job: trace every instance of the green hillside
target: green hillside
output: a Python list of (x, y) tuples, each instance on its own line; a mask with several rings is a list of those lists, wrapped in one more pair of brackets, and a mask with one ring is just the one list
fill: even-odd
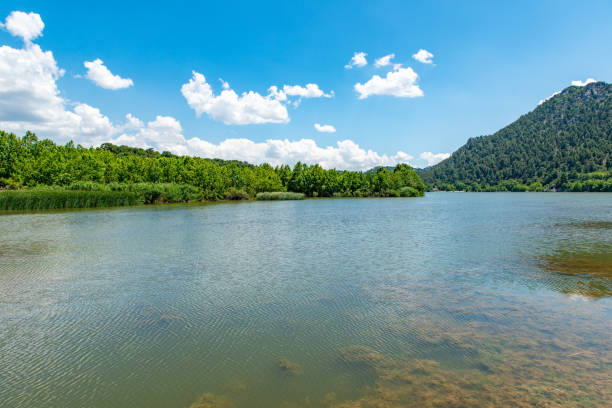
[(555, 190), (574, 191), (612, 191), (612, 85), (600, 81), (583, 87), (571, 86), (543, 103), (511, 124), (492, 135), (472, 138), (449, 158), (433, 167), (419, 172), (429, 188), (444, 190), (495, 191)]

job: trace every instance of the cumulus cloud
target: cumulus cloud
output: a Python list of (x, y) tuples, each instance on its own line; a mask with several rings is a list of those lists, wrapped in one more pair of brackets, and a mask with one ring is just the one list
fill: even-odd
[(31, 12), (27, 13), (20, 11), (13, 11), (6, 19), (5, 23), (0, 25), (6, 28), (6, 29), (11, 35), (20, 37), (27, 43), (31, 42), (34, 39), (42, 35), (42, 32), (44, 28), (44, 24), (39, 14)]
[(419, 97), (425, 95), (416, 83), (418, 76), (411, 67), (401, 68), (401, 67), (396, 70), (388, 73), (384, 78), (378, 75), (374, 75), (370, 80), (363, 84), (359, 83), (355, 84), (354, 88), (359, 94), (359, 99), (364, 99), (372, 95), (389, 95), (397, 97)]
[(432, 64), (433, 62), (432, 58), (434, 57), (434, 54), (424, 49), (421, 49), (411, 57), (415, 58), (414, 59), (422, 63), (428, 64)]
[(194, 71), (191, 79), (181, 87), (181, 91), (190, 107), (200, 116), (205, 113), (215, 120), (219, 120), (228, 125), (238, 125), (272, 123), (289, 123), (289, 116), (287, 110), (272, 91), (266, 97), (254, 91), (245, 92), (240, 96), (231, 89), (224, 89), (219, 95), (215, 95), (210, 85), (202, 74)]
[(315, 122), (314, 127), (318, 132), (327, 133), (335, 133), (336, 131), (335, 127), (332, 125), (323, 125), (316, 123)]
[(305, 98), (318, 98), (323, 97), (330, 98), (333, 96), (333, 92), (327, 94), (321, 90), (317, 84), (310, 83), (303, 87), (296, 85), (291, 86), (289, 85), (284, 85), (283, 90), (286, 95), (293, 96), (297, 96)]
[(354, 66), (358, 67), (362, 67), (366, 65), (367, 65), (366, 53), (362, 52), (355, 52), (349, 63), (345, 65), (345, 69), (350, 69), (354, 67)]
[(393, 53), (384, 56), (380, 58), (375, 60), (375, 66), (379, 68), (382, 67), (387, 66), (391, 64), (391, 58), (392, 60), (395, 56), (395, 54)]
[(132, 114), (128, 113), (126, 116), (126, 122), (117, 129), (122, 130), (131, 130), (138, 129), (144, 126), (144, 123), (139, 119), (133, 116)]
[(38, 44), (29, 44), (20, 50), (5, 45), (0, 48), (0, 128), (22, 134), (27, 130), (35, 130), (64, 141), (72, 139), (80, 143), (90, 144), (109, 137), (114, 131), (109, 119), (97, 109), (83, 103), (70, 103), (61, 97), (56, 82), (65, 72), (58, 67), (51, 51), (42, 51)]
[(122, 78), (118, 75), (113, 75), (109, 69), (104, 64), (102, 60), (98, 58), (93, 61), (85, 61), (84, 65), (87, 69), (86, 77), (96, 84), (96, 85), (106, 89), (114, 90), (126, 88), (133, 86), (133, 81), (128, 78)]
[(325, 168), (331, 168), (361, 170), (366, 170), (376, 166), (388, 166), (400, 163), (408, 163), (413, 157), (401, 151), (393, 155), (380, 154), (370, 150), (365, 150), (351, 140), (338, 141), (335, 146), (319, 147), (313, 139), (303, 139), (298, 141), (280, 140), (269, 140), (259, 143), (246, 139), (226, 139), (218, 144), (214, 144), (197, 138), (193, 138), (186, 141), (190, 151), (199, 156), (242, 160), (257, 164), (262, 163), (268, 163), (272, 165), (294, 164), (298, 161), (309, 164), (319, 164)]
[[(159, 115), (153, 120), (146, 123), (128, 112), (123, 123), (115, 124), (97, 108), (81, 102), (71, 102), (61, 96), (56, 81), (65, 73), (58, 66), (51, 51), (43, 51), (38, 45), (27, 42), (24, 48), (16, 49), (5, 45), (0, 47), (0, 128), (20, 134), (30, 130), (61, 143), (71, 140), (85, 146), (96, 146), (104, 142), (171, 151), (177, 154), (244, 160), (252, 163), (293, 164), (298, 161), (310, 164), (318, 163), (327, 168), (364, 170), (377, 166), (385, 166), (409, 162), (415, 158), (402, 151), (389, 155), (362, 148), (352, 140), (344, 140), (330, 146), (320, 146), (310, 139), (291, 141), (287, 139), (258, 142), (240, 138), (230, 138), (215, 144), (199, 138), (185, 138), (180, 122), (173, 117)], [(195, 73), (193, 79), (183, 86), (182, 92), (196, 111), (204, 112), (232, 123), (251, 123), (259, 121), (288, 122), (286, 109), (279, 99), (288, 100), (287, 91), (294, 97), (321, 97), (327, 95), (316, 86), (270, 90), (270, 95), (264, 97), (254, 92), (244, 93), (239, 97), (229, 87), (216, 97), (202, 75)], [(31, 34), (15, 34), (30, 39), (36, 38)], [(317, 125), (329, 130), (331, 125)]]
[(141, 120), (129, 114), (125, 117), (136, 126), (124, 129), (126, 131), (110, 141), (114, 143), (146, 148), (154, 148), (160, 151), (170, 151), (174, 153), (184, 155), (190, 153), (185, 138), (182, 133), (182, 127), (179, 121), (173, 117), (158, 115), (155, 120), (149, 122), (145, 125)]
[[(297, 107), (303, 98), (330, 98), (334, 95), (333, 91), (326, 93), (313, 83), (308, 83), (303, 87), (299, 85), (284, 85), (282, 89), (274, 85), (269, 87), (266, 97), (254, 91), (246, 92), (239, 96), (229, 85), (226, 81), (221, 79), (223, 90), (219, 95), (215, 95), (214, 91), (203, 75), (194, 71), (191, 80), (182, 86), (181, 91), (190, 107), (194, 110), (199, 117), (203, 112), (215, 120), (219, 120), (228, 125), (262, 124), (269, 123), (287, 123), (290, 119), (285, 103), (292, 103)], [(295, 97), (291, 101), (290, 97)]]
[(431, 152), (424, 152), (419, 155), (420, 159), (424, 160), (427, 164), (427, 166), (432, 166), (450, 157), (450, 153), (439, 153), (435, 154)]
[(585, 86), (591, 83), (598, 82), (593, 78), (589, 78), (585, 81), (577, 80), (571, 82), (571, 85), (580, 87)]
[[(380, 154), (372, 150), (367, 150), (350, 140), (337, 141), (335, 145), (327, 146), (320, 146), (312, 139), (291, 140), (285, 139), (270, 139), (263, 142), (257, 142), (244, 138), (228, 138), (218, 143), (214, 143), (195, 137), (187, 139), (182, 133), (182, 129), (179, 121), (171, 117), (163, 116), (157, 116), (157, 118), (138, 129), (126, 132), (110, 140), (116, 144), (125, 144), (145, 148), (153, 147), (159, 150), (167, 150), (177, 154), (231, 160), (240, 160), (255, 164), (268, 163), (274, 166), (285, 164), (292, 165), (299, 161), (308, 164), (319, 164), (325, 168), (333, 168), (345, 170), (366, 170), (376, 166), (391, 166), (401, 163), (411, 163), (414, 157), (402, 151), (398, 151), (393, 155)], [(128, 122), (140, 120), (128, 115)]]
[(298, 85), (284, 85), (282, 91), (278, 91), (278, 95), (276, 92), (276, 87), (271, 87), (272, 91), (277, 99), (284, 101), (287, 100), (287, 96), (298, 97), (292, 103), (294, 107), (298, 107), (300, 105), (302, 98), (322, 98), (320, 97), (330, 98), (334, 96), (334, 92), (326, 93), (319, 88), (317, 84), (308, 83), (305, 87)]

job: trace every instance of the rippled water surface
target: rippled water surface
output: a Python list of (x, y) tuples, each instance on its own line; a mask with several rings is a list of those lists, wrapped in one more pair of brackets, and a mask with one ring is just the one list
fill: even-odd
[(433, 193), (419, 199), (344, 199), (154, 207), (0, 215), (0, 406), (5, 407), (410, 407), (499, 406), (600, 407), (612, 402), (612, 194), (486, 194)]

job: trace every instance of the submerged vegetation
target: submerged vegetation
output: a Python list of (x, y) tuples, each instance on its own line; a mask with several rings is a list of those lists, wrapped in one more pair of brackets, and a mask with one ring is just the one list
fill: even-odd
[(569, 295), (580, 295), (589, 298), (600, 298), (612, 296), (612, 252), (600, 253), (568, 251), (558, 251), (552, 254), (543, 255), (538, 258), (538, 264), (547, 274), (541, 279), (545, 285), (553, 289)]
[(577, 296), (593, 299), (598, 299), (612, 296), (612, 230), (612, 221), (598, 218), (579, 220), (570, 220), (566, 222), (558, 222), (546, 227), (550, 232), (536, 253), (532, 255), (533, 263), (542, 273), (537, 273), (533, 276), (537, 282), (553, 290), (572, 296)]
[(300, 365), (285, 358), (280, 358), (277, 363), (277, 366), (281, 372), (286, 374), (289, 375), (300, 375), (301, 373), (301, 367)]
[[(450, 325), (443, 328), (426, 325), (420, 327), (421, 342), (437, 347), (452, 345), (471, 356), (471, 362), (461, 368), (430, 358), (389, 356), (364, 345), (354, 345), (339, 350), (337, 362), (349, 371), (367, 372), (373, 382), (361, 390), (361, 395), (355, 399), (341, 400), (332, 391), (318, 398), (306, 397), (304, 403), (286, 402), (283, 406), (291, 407), (360, 408), (387, 408), (520, 407), (524, 408), (538, 406), (555, 408), (568, 407), (602, 407), (612, 398), (612, 382), (609, 376), (610, 353), (604, 340), (577, 350), (572, 340), (557, 339), (551, 343), (537, 337), (531, 338), (525, 334), (510, 336), (508, 332), (498, 333), (480, 323), (472, 322), (466, 326)], [(198, 399), (190, 408), (204, 408), (242, 406), (229, 398), (208, 393)], [(399, 333), (409, 330), (414, 333), (415, 328), (407, 321), (393, 329)], [(293, 367), (292, 363), (281, 360), (278, 364), (280, 368)]]
[[(106, 143), (97, 148), (86, 148), (69, 143), (62, 147), (49, 140), (39, 140), (35, 134), (28, 132), (22, 137), (0, 131), (0, 190), (26, 190), (37, 189), (42, 198), (46, 190), (97, 191), (99, 196), (120, 197), (109, 192), (134, 193), (136, 203), (146, 203), (256, 199), (299, 199), (306, 197), (403, 197), (423, 196), (426, 185), (409, 165), (401, 164), (390, 170), (381, 167), (372, 172), (326, 170), (318, 165), (311, 166), (298, 162), (293, 168), (286, 165), (274, 167), (267, 164), (253, 165), (243, 162), (175, 155), (168, 152), (159, 153), (153, 150), (114, 145)], [(49, 203), (56, 203), (43, 208), (72, 208), (68, 200), (60, 201), (48, 198)], [(18, 206), (22, 208), (40, 208), (23, 203)], [(60, 197), (59, 193), (53, 193), (53, 197)], [(90, 193), (91, 198), (97, 194)]]
[(205, 393), (196, 400), (189, 408), (233, 408), (236, 406), (228, 398), (210, 393)]

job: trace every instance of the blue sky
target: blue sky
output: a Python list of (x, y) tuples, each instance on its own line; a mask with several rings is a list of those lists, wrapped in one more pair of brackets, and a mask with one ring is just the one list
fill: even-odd
[[(128, 2), (61, 2), (4, 0), (0, 6), (0, 20), (6, 24), (0, 31), (0, 67), (0, 84), (12, 84), (37, 70), (36, 63), (47, 69), (56, 89), (49, 91), (48, 77), (31, 78), (32, 86), (11, 85), (10, 91), (0, 91), (0, 128), (20, 133), (27, 128), (62, 143), (71, 138), (87, 146), (111, 141), (190, 154), (272, 162), (319, 161), (327, 167), (358, 168), (404, 161), (420, 166), (437, 161), (463, 144), (469, 137), (490, 134), (537, 106), (538, 101), (578, 80), (612, 81), (612, 2), (594, 0), (587, 3), (564, 1), (420, 1), (344, 2), (322, 1), (294, 2), (149, 2), (146, 7)], [(10, 26), (6, 17), (15, 10), (38, 14), (45, 28), (30, 44), (14, 32), (21, 20)], [(119, 89), (106, 89), (87, 77), (86, 63), (100, 59), (111, 74), (132, 80), (133, 85)], [(329, 98), (289, 96), (286, 100), (270, 98), (269, 86), (299, 85), (303, 90), (309, 82)], [(240, 98), (243, 92), (256, 92), (261, 99), (239, 105), (217, 99), (223, 90), (221, 77)], [(344, 68), (356, 52), (366, 52), (367, 66)], [(433, 54), (432, 63), (421, 63), (412, 57), (422, 48)], [(33, 119), (19, 109), (19, 100), (41, 99), (21, 108), (41, 113)], [(366, 84), (377, 74), (383, 81), (369, 83), (366, 97), (355, 90), (355, 84)], [(264, 104), (260, 119), (243, 116), (258, 103)], [(390, 65), (376, 68), (375, 60), (388, 54), (396, 54)], [(19, 58), (31, 59), (32, 68), (24, 71), (14, 67)], [(399, 71), (400, 90), (384, 82)], [(336, 132), (318, 132), (313, 124), (332, 125)], [(37, 86), (56, 95), (31, 94)], [(127, 127), (127, 114), (139, 120)], [(57, 68), (43, 55), (50, 51)], [(206, 78), (204, 83), (193, 76), (193, 70)], [(214, 94), (204, 95), (208, 85)], [(191, 81), (195, 81), (189, 89), (182, 88)], [(420, 157), (426, 151), (433, 155)]]

